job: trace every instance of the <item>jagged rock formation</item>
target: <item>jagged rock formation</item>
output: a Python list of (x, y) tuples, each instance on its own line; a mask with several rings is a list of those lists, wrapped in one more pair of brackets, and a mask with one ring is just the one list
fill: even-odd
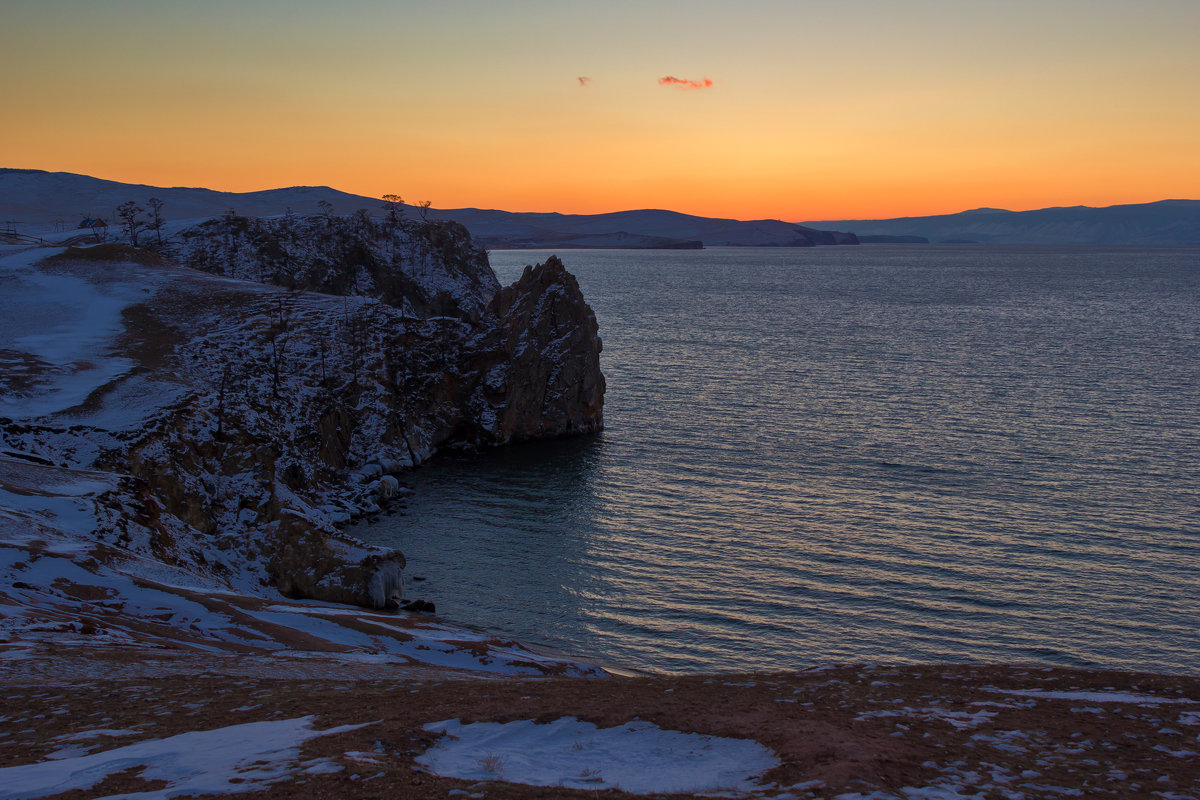
[[(402, 439), (412, 464), (425, 460), (441, 442), (483, 446), (601, 430), (604, 383), (598, 362), (602, 346), (595, 317), (573, 277), (557, 257), (527, 268), (518, 283), (501, 290), (483, 252), (458, 223), (373, 219), (364, 214), (348, 218), (328, 217), (249, 219), (230, 215), (183, 232), (175, 254), (181, 262), (208, 272), (330, 294), (376, 297), (400, 312), (399, 318), (364, 320), (347, 336), (371, 338), (364, 351), (384, 353), (388, 403), (403, 410), (392, 437)], [(329, 439), (320, 457), (336, 467), (344, 460)], [(338, 392), (349, 397), (360, 389), (356, 379)]]
[[(481, 447), (601, 429), (604, 385), (597, 324), (574, 279), (556, 258), (529, 269), (514, 286), (501, 290), (482, 252), (459, 225), (330, 217), (251, 219), (230, 216), (191, 229), (165, 254), (211, 274), (175, 267), (157, 257), (138, 260), (125, 248), (71, 249), (40, 267), (108, 286), (130, 286), (139, 299), (122, 308), (121, 373), (86, 397), (87, 414), (107, 421), (120, 408), (121, 424), (72, 425), (57, 415), (22, 421), (0, 419), (0, 439), (9, 450), (59, 462), (69, 455), (80, 468), (125, 475), (100, 503), (109, 510), (94, 535), (103, 545), (202, 570), (224, 581), (267, 582), (288, 596), (393, 608), (402, 595), (403, 554), (373, 550), (339, 533), (338, 525), (360, 514), (377, 512), (402, 490), (392, 474), (420, 463), (444, 446)], [(126, 411), (128, 398), (156, 397), (142, 409)]]
[(492, 434), (501, 442), (596, 431), (602, 426), (602, 410), (605, 382), (599, 367), (600, 342), (595, 316), (585, 302), (577, 282), (557, 257), (552, 257), (543, 264), (526, 268), (518, 282), (498, 292), (489, 308), (500, 322), (500, 362), (488, 372), (487, 390), (503, 398), (503, 408)]

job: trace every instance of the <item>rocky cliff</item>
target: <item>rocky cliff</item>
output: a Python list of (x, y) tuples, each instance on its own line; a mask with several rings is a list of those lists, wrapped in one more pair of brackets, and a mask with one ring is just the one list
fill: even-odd
[(483, 250), (472, 239), (466, 228), (456, 223), (418, 221), (395, 215), (380, 220), (362, 212), (345, 218), (333, 215), (299, 216), (292, 214), (271, 218), (244, 217), (231, 213), (182, 231), (177, 241), (166, 249), (182, 264), (215, 274), (327, 294), (372, 297), (403, 311), (407, 317), (455, 316), (479, 322), (490, 299), (500, 287)]
[(120, 477), (98, 502), (94, 537), (105, 546), (196, 569), (229, 583), (272, 585), (288, 596), (387, 607), (402, 593), (402, 554), (376, 551), (338, 533), (338, 525), (360, 514), (377, 512), (401, 490), (393, 474), (425, 461), (440, 448), (488, 446), (600, 430), (604, 390), (597, 323), (572, 276), (556, 258), (529, 268), (515, 285), (501, 290), (482, 252), (459, 224), (324, 216), (257, 219), (228, 215), (185, 231), (161, 257), (114, 245), (67, 250), (43, 259), (34, 270), (128, 294), (120, 307), (120, 330), (106, 354), (113, 362), (82, 403), (61, 410), (38, 404), (0, 420), (0, 434), (9, 454)]
[[(172, 254), (182, 263), (207, 272), (325, 294), (377, 298), (382, 303), (370, 311), (388, 318), (360, 321), (343, 334), (359, 351), (343, 355), (353, 366), (370, 352), (383, 355), (380, 376), (387, 387), (385, 403), (402, 411), (403, 423), (380, 441), (403, 440), (410, 460), (418, 464), (442, 444), (485, 446), (601, 430), (605, 384), (598, 361), (602, 347), (597, 322), (576, 281), (556, 256), (527, 269), (515, 284), (501, 290), (484, 253), (459, 223), (377, 219), (361, 214), (349, 218), (327, 217), (255, 219), (229, 215), (183, 232)], [(361, 390), (356, 374), (337, 393), (348, 397)], [(289, 311), (282, 300), (274, 327), (286, 326)]]

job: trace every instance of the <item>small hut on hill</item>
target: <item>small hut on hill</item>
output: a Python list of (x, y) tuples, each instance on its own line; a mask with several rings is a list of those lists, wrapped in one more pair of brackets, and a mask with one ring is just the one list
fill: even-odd
[(97, 218), (85, 217), (78, 226), (78, 229), (86, 229), (91, 231), (98, 242), (103, 241), (107, 238), (107, 232), (108, 224), (103, 218)]

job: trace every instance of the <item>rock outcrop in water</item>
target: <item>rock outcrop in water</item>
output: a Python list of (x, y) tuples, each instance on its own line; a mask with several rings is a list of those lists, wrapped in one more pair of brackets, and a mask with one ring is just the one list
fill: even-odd
[(498, 292), (489, 308), (499, 322), (499, 362), (488, 371), (489, 389), (499, 390), (503, 405), (493, 433), (499, 443), (600, 430), (605, 382), (599, 366), (601, 347), (597, 322), (576, 281), (556, 256), (540, 265), (526, 268), (518, 282)]
[(483, 252), (458, 224), (330, 217), (251, 219), (229, 215), (186, 231), (168, 255), (209, 275), (157, 261), (134, 264), (126, 249), (69, 249), (41, 267), (115, 285), (146, 283), (146, 299), (123, 308), (119, 361), (134, 365), (87, 396), (89, 425), (71, 425), (63, 413), (0, 421), (0, 435), (10, 451), (125, 476), (102, 499), (97, 538), (107, 547), (201, 570), (225, 581), (273, 584), (287, 596), (379, 607), (394, 606), (402, 594), (403, 555), (375, 550), (339, 533), (337, 526), (358, 515), (380, 512), (401, 491), (393, 473), (421, 463), (442, 447), (480, 447), (600, 430), (604, 389), (597, 324), (574, 279), (556, 258), (528, 269), (515, 285), (501, 290)]

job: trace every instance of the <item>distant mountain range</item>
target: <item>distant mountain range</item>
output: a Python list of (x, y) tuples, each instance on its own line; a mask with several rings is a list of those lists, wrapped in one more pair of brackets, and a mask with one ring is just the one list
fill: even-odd
[[(639, 210), (590, 215), (576, 215), (473, 209), (428, 209), (429, 219), (452, 219), (465, 225), (476, 239), (490, 249), (537, 248), (688, 248), (706, 246), (804, 246), (890, 242), (976, 242), (980, 243), (1178, 245), (1200, 243), (1200, 200), (1166, 200), (1154, 203), (1093, 208), (1084, 206), (1018, 212), (987, 208), (946, 215), (878, 220), (846, 220), (793, 223), (776, 220), (746, 221), (700, 217), (662, 210)], [(380, 199), (349, 194), (327, 187), (292, 187), (245, 193), (222, 192), (200, 188), (165, 188), (114, 182), (77, 174), (25, 169), (0, 169), (0, 227), (10, 222), (43, 227), (61, 221), (72, 227), (85, 217), (102, 217), (114, 222), (116, 206), (131, 199), (143, 205), (152, 196), (164, 201), (163, 214), (170, 220), (209, 218), (231, 211), (249, 216), (272, 216), (286, 213), (313, 214), (328, 208), (340, 215), (363, 209), (376, 216), (384, 213)], [(413, 216), (422, 212), (410, 205), (406, 212)]]
[[(526, 213), (472, 209), (428, 209), (428, 218), (460, 221), (483, 246), (494, 249), (533, 248), (697, 248), (705, 245), (762, 246), (809, 246), (859, 243), (853, 234), (820, 230), (776, 220), (745, 221), (705, 218), (658, 210), (630, 211), (596, 215), (566, 215), (554, 213)], [(143, 205), (152, 196), (164, 201), (163, 213), (169, 220), (207, 218), (233, 211), (247, 216), (275, 216), (291, 210), (298, 214), (319, 213), (326, 202), (336, 214), (349, 214), (363, 208), (374, 215), (384, 214), (381, 199), (348, 194), (328, 187), (293, 187), (246, 193), (221, 192), (200, 188), (165, 188), (121, 183), (75, 174), (22, 169), (0, 169), (0, 225), (7, 221), (43, 226), (61, 221), (73, 226), (86, 216), (115, 220), (117, 206), (131, 199)], [(422, 213), (416, 206), (406, 206), (410, 216)]]
[(1200, 244), (1200, 200), (1175, 199), (1143, 204), (1119, 205), (1100, 208), (1081, 206), (1022, 211), (982, 208), (954, 214), (881, 220), (842, 220), (803, 223), (807, 225), (837, 227), (855, 231), (861, 241), (868, 243), (878, 236), (894, 239), (901, 236), (921, 237), (931, 242), (955, 242), (1027, 244), (1162, 245)]

